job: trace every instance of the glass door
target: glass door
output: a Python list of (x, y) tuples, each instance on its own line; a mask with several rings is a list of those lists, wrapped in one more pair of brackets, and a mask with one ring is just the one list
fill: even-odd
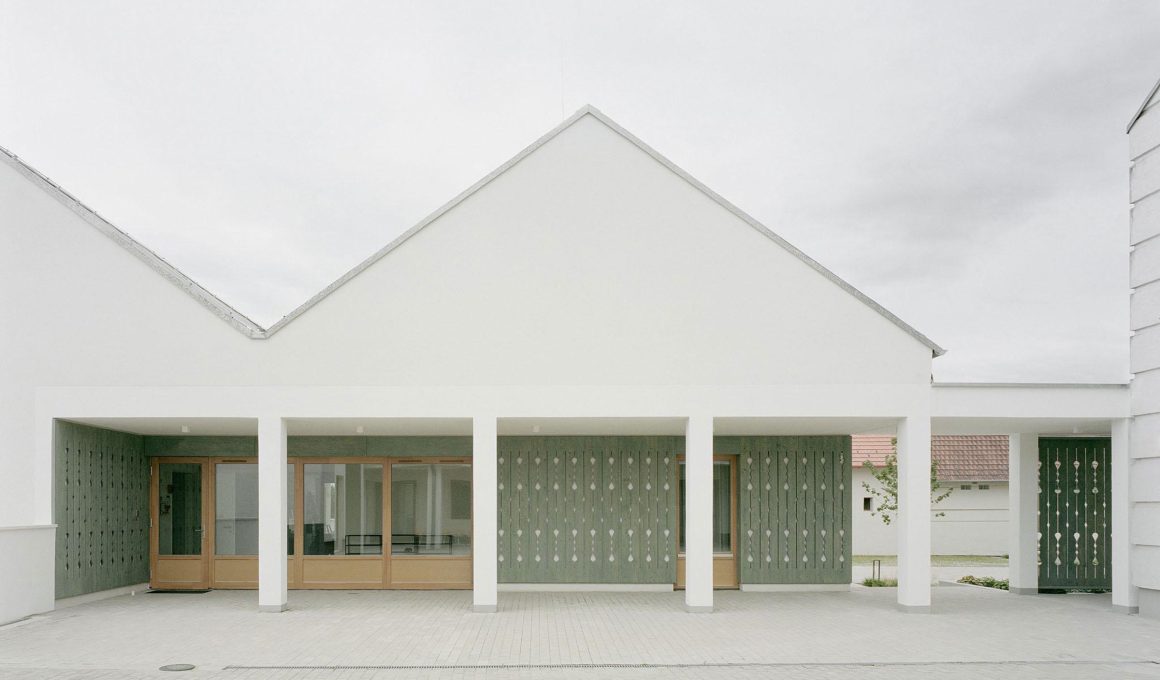
[(153, 459), (151, 473), (151, 587), (155, 589), (203, 589), (209, 586), (209, 558), (213, 530), (212, 518), (206, 515), (211, 510), (208, 462), (200, 459)]
[[(734, 464), (735, 456), (713, 456), (713, 518), (712, 522), (713, 558), (713, 588), (730, 589), (739, 587), (738, 568), (736, 557), (737, 494)], [(685, 516), (686, 467), (683, 456), (679, 460), (679, 483), (678, 490), (679, 524), (678, 528), (679, 548), (677, 571), (677, 588), (684, 588)]]

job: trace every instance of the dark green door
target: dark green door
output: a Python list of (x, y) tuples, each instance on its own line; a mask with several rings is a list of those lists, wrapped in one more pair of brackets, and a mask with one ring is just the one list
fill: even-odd
[(1040, 438), (1039, 443), (1039, 589), (1089, 589), (1102, 590), (1111, 588), (1111, 443), (1109, 438)]

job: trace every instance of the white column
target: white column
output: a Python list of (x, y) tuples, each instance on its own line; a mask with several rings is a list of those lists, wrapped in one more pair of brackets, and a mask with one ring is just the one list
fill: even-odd
[(1132, 462), (1130, 440), (1131, 419), (1113, 420), (1111, 431), (1111, 475), (1112, 525), (1111, 529), (1112, 602), (1114, 610), (1126, 613), (1135, 613), (1139, 612), (1138, 589), (1132, 584), (1131, 563), (1131, 537), (1130, 532), (1132, 503), (1130, 486)]
[(473, 608), (475, 612), (488, 613), (497, 611), (497, 528), (498, 518), (497, 419), (493, 416), (473, 418), (473, 458), (472, 462), (473, 496)]
[(1038, 434), (1011, 434), (1009, 438), (1009, 510), (1008, 517), (1009, 571), (1009, 591), (1014, 594), (1033, 595), (1038, 592), (1038, 550), (1039, 516), (1038, 512), (1039, 492), (1038, 467), (1039, 459)]
[(258, 571), (259, 589), (259, 610), (263, 612), (280, 612), (285, 610), (287, 605), (287, 440), (285, 423), (282, 418), (275, 416), (263, 416), (258, 421), (258, 461), (259, 483), (258, 495), (259, 533), (259, 567)]
[[(54, 524), (58, 518), (54, 517), (55, 500), (54, 495), (54, 480), (55, 420), (45, 414), (38, 406), (35, 418), (35, 443), (33, 469), (33, 511), (32, 522), (37, 525)], [(52, 580), (52, 573), (47, 577)]]
[(710, 416), (688, 417), (686, 429), (685, 452), (686, 468), (685, 499), (685, 595), (686, 609), (691, 612), (711, 612), (713, 608), (713, 549), (712, 538), (713, 490), (713, 421)]
[(928, 612), (931, 604), (931, 561), (930, 557), (931, 533), (930, 472), (931, 462), (929, 413), (905, 418), (898, 424), (898, 606), (905, 611)]

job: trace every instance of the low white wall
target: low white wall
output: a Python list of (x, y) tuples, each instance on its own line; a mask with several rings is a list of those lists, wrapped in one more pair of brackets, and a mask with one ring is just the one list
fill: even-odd
[[(1007, 528), (1009, 507), (1007, 482), (989, 482), (989, 489), (980, 490), (975, 483), (970, 490), (959, 489), (960, 483), (948, 483), (944, 485), (955, 489), (949, 497), (934, 507), (946, 515), (932, 518), (931, 537), (932, 555), (1009, 555)], [(874, 482), (872, 475), (864, 468), (854, 468), (852, 499), (853, 505), (853, 553), (857, 555), (897, 555), (896, 525), (884, 525), (879, 516), (863, 510), (865, 498), (872, 495), (863, 488), (863, 482)]]
[[(978, 577), (991, 577), (999, 579), (1007, 579), (1009, 574), (1008, 567), (1002, 566), (935, 566), (931, 568), (932, 582), (945, 581), (953, 582), (967, 575)], [(852, 569), (852, 582), (857, 584), (872, 576), (873, 566), (865, 565), (855, 565)], [(882, 566), (880, 570), (880, 577), (884, 579), (897, 579), (897, 567), (892, 566)]]
[(0, 527), (0, 625), (21, 619), (30, 615), (49, 611), (54, 608), (54, 581), (55, 525)]

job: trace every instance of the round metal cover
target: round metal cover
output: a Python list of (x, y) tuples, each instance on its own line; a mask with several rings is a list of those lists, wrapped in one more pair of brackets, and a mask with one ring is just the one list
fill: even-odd
[(196, 667), (191, 664), (169, 664), (169, 665), (160, 666), (159, 670), (164, 671), (187, 671), (192, 670)]

